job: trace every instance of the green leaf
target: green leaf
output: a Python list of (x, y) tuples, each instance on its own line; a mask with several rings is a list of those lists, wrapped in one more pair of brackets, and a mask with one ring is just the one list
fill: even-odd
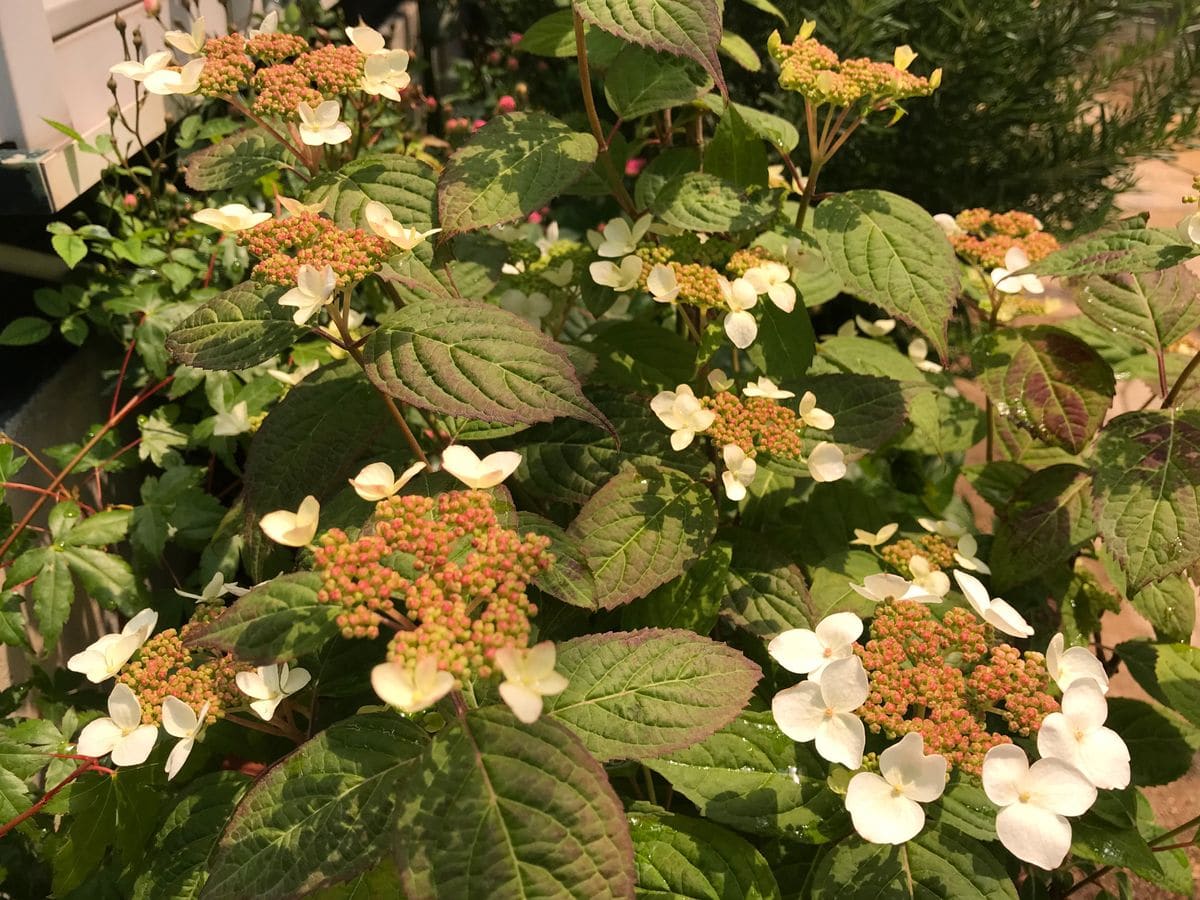
[(1149, 846), (1136, 828), (1136, 793), (1131, 790), (1117, 792), (1103, 791), (1095, 805), (1080, 817), (1071, 822), (1072, 832), (1071, 854), (1098, 863), (1126, 868), (1143, 877), (1154, 879), (1162, 877), (1162, 870)]
[(230, 771), (203, 775), (189, 785), (186, 794), (179, 800), (158, 830), (134, 885), (133, 900), (198, 900), (210, 872), (210, 859), (227, 822), (250, 782), (246, 776)]
[(688, 339), (665, 330), (660, 323), (640, 320), (599, 321), (588, 331), (595, 339), (588, 344), (588, 350), (596, 355), (597, 361), (594, 380), (613, 388), (624, 388), (641, 393), (652, 393), (665, 388), (674, 389), (678, 384), (691, 380), (696, 368), (697, 350)]
[(394, 864), (391, 859), (385, 859), (380, 865), (347, 881), (308, 895), (313, 900), (396, 900), (401, 896), (402, 886)]
[(311, 182), (304, 197), (306, 203), (325, 202), (328, 213), (341, 228), (364, 227), (363, 209), (369, 201), (384, 203), (398, 222), (423, 232), (433, 227), (436, 207), (436, 173), (427, 163), (410, 156), (394, 153), (363, 156), (344, 165), (338, 171), (320, 175)]
[(882, 572), (880, 561), (873, 554), (854, 548), (826, 558), (817, 566), (809, 568), (810, 580), (809, 593), (813, 610), (812, 621), (818, 621), (837, 612), (850, 611), (864, 618), (870, 617), (873, 613), (874, 604), (850, 588), (851, 583), (861, 583), (865, 577)]
[(1092, 455), (1097, 525), (1107, 547), (1128, 575), (1129, 589), (1132, 593), (1149, 583), (1183, 571), (1200, 560), (1200, 411), (1145, 411), (1118, 415), (1102, 430)]
[(661, 186), (651, 200), (651, 211), (666, 223), (686, 230), (709, 233), (745, 231), (762, 225), (775, 214), (774, 202), (769, 193), (761, 190), (742, 192), (732, 185), (710, 174), (699, 172), (688, 172), (671, 179)]
[(1137, 612), (1150, 622), (1159, 641), (1169, 641), (1188, 642), (1195, 626), (1196, 610), (1196, 596), (1188, 578), (1183, 575), (1174, 575), (1146, 585), (1129, 598)]
[(285, 151), (275, 139), (256, 129), (235, 134), (189, 156), (184, 165), (185, 182), (190, 189), (207, 192), (248, 186), (263, 177), (280, 170)]
[(82, 237), (72, 233), (54, 234), (51, 240), (52, 247), (70, 269), (74, 269), (77, 264), (84, 259), (87, 254), (87, 246)]
[(848, 895), (877, 898), (903, 898), (916, 897), (941, 900), (1016, 900), (1018, 894), (1004, 867), (987, 846), (949, 827), (927, 828), (915, 838), (902, 846), (871, 844), (854, 835), (840, 843), (820, 860), (810, 880), (813, 900), (830, 900)]
[(637, 631), (587, 635), (559, 645), (556, 669), (570, 680), (565, 691), (547, 699), (546, 712), (571, 727), (591, 754), (601, 761), (624, 758), (641, 759), (659, 756), (701, 741), (734, 719), (746, 704), (761, 674), (758, 667), (732, 648), (688, 631), (650, 628)]
[(1130, 335), (1154, 352), (1161, 352), (1200, 325), (1200, 280), (1183, 266), (1176, 266), (1165, 270), (1132, 274), (1116, 274), (1106, 278), (1094, 277), (1088, 280), (1080, 299), (1080, 310), (1103, 328)]
[(1200, 728), (1200, 649), (1186, 644), (1164, 644), (1157, 647), (1158, 654), (1156, 668), (1158, 683), (1171, 708), (1180, 714), (1194, 726)]
[(670, 450), (663, 426), (650, 411), (648, 401), (625, 394), (598, 392), (592, 395), (602, 414), (613, 424), (618, 437), (576, 420), (561, 420), (529, 429), (512, 448), (522, 451), (523, 459), (518, 475), (523, 484), (539, 496), (580, 504), (584, 503), (626, 463), (638, 467), (666, 464), (699, 479), (709, 465), (698, 442), (678, 454)]
[(570, 57), (576, 55), (576, 44), (573, 25), (573, 12), (569, 9), (564, 9), (549, 14), (538, 20), (523, 32), (521, 39), (516, 46), (517, 50), (541, 56), (554, 57)]
[(1040, 275), (1066, 277), (1134, 274), (1170, 268), (1200, 254), (1200, 247), (1180, 242), (1179, 236), (1172, 230), (1145, 227), (1145, 219), (1139, 216), (1124, 220), (1114, 228), (1078, 240), (1032, 264), (1023, 271)]
[(859, 374), (828, 374), (801, 378), (794, 389), (799, 396), (805, 391), (813, 391), (819, 407), (835, 417), (833, 429), (825, 431), (805, 427), (804, 434), (806, 448), (818, 441), (836, 442), (849, 459), (856, 459), (885, 445), (903, 431), (907, 418), (905, 396), (901, 384), (892, 379)]
[[(0, 643), (9, 646), (20, 647), (27, 650), (31, 649), (25, 629), (25, 617), (21, 608), (21, 598), (17, 595), (11, 594), (0, 597)], [(9, 768), (0, 757), (0, 769)]]
[(733, 531), (733, 557), (726, 583), (725, 615), (737, 625), (760, 637), (771, 638), (786, 629), (811, 627), (816, 622), (815, 613), (805, 580), (798, 567), (791, 563), (787, 555), (764, 540), (762, 535), (748, 529)]
[(632, 45), (626, 45), (613, 61), (604, 81), (605, 96), (611, 109), (622, 119), (630, 120), (652, 112), (689, 103), (711, 87), (712, 81), (690, 61), (651, 51)]
[(951, 775), (949, 783), (941, 798), (935, 803), (926, 805), (927, 816), (935, 826), (948, 826), (971, 837), (984, 841), (996, 840), (995, 822), (996, 809), (975, 778), (960, 772)]
[(622, 608), (621, 621), (623, 630), (632, 630), (642, 627), (683, 628), (702, 635), (708, 634), (716, 625), (724, 592), (724, 586), (732, 557), (732, 548), (727, 543), (714, 543), (680, 576), (658, 587), (642, 598), (633, 601)]
[(429, 739), (415, 723), (391, 713), (352, 716), (334, 725), (300, 747), (257, 780), (238, 806), (213, 856), (205, 895), (215, 897), (254, 897), (266, 900), (295, 896), (350, 877), (376, 863), (390, 848), (399, 792), (415, 774)]
[(568, 528), (568, 533), (579, 542), (596, 579), (596, 604), (609, 610), (644, 594), (682, 573), (685, 567), (704, 552), (716, 531), (716, 505), (709, 490), (684, 474), (671, 469), (649, 467), (637, 469), (627, 468), (610, 480), (591, 497)]
[(791, 152), (800, 142), (800, 133), (791, 122), (779, 116), (764, 112), (751, 107), (735, 103), (726, 104), (722, 97), (710, 93), (700, 99), (712, 113), (723, 117), (725, 109), (734, 109), (745, 124), (760, 137), (785, 152)]
[(634, 198), (636, 206), (640, 209), (646, 209), (653, 206), (655, 198), (664, 185), (673, 179), (698, 169), (700, 162), (699, 154), (694, 147), (673, 147), (665, 150), (653, 158), (638, 177), (634, 189)]
[(747, 123), (734, 105), (730, 104), (721, 117), (711, 139), (706, 143), (704, 155), (704, 170), (739, 188), (758, 186), (766, 187), (768, 180), (768, 168), (766, 152), (760, 136)]
[(46, 650), (55, 647), (69, 614), (75, 595), (75, 588), (66, 558), (61, 554), (50, 550), (46, 558), (46, 562), (29, 592), (33, 610)]
[(742, 831), (783, 836), (811, 843), (822, 843), (843, 832), (849, 825), (841, 799), (830, 791), (826, 783), (826, 765), (805, 745), (796, 743), (777, 729), (769, 712), (745, 712), (734, 721), (700, 743), (658, 759), (647, 760), (644, 764), (665, 778), (680, 793), (697, 806), (702, 816)]
[(520, 725), (505, 706), (477, 710), (437, 735), (401, 800), (398, 865), (408, 897), (484, 900), (499, 897), (633, 898), (635, 878), (631, 843), (622, 807), (603, 770), (568, 729), (546, 716), (529, 726)]
[(51, 332), (51, 324), (40, 317), (30, 316), (16, 318), (7, 324), (0, 333), (0, 345), (7, 346), (24, 346), (38, 343), (47, 338)]
[(142, 597), (140, 587), (128, 562), (122, 557), (93, 548), (83, 547), (65, 547), (61, 552), (62, 557), (85, 591), (104, 607), (117, 609), (126, 614), (132, 614), (139, 609)]
[(802, 378), (812, 361), (815, 347), (815, 334), (806, 308), (799, 304), (789, 313), (780, 309), (771, 302), (759, 303), (758, 316), (759, 330), (755, 341), (746, 351), (748, 357), (761, 370), (782, 381)]
[(563, 347), (514, 314), (490, 305), (460, 301), (424, 302), (413, 303), (383, 318), (363, 348), (367, 375), (381, 390), (411, 405), (448, 414), (507, 424), (545, 422), (560, 416), (574, 417), (611, 430), (609, 423), (583, 395), (577, 377)]
[(592, 135), (573, 131), (559, 120), (543, 113), (511, 113), (493, 118), (450, 158), (440, 177), (438, 185), (438, 205), (442, 229), (451, 234), (483, 228), (521, 218), (542, 207), (581, 177), (596, 159), (598, 145)]
[(290, 660), (318, 650), (329, 640), (341, 632), (335, 621), (341, 610), (340, 606), (320, 602), (316, 596), (323, 583), (320, 576), (312, 572), (300, 572), (281, 576), (258, 586), (240, 598), (215, 620), (193, 631), (187, 642), (189, 645), (233, 653), (246, 662), (261, 664)]
[(552, 566), (534, 579), (534, 584), (542, 591), (570, 605), (595, 610), (595, 581), (582, 550), (559, 526), (547, 519), (532, 513), (520, 512), (518, 516), (518, 531), (522, 534), (531, 532), (550, 538), (549, 552), (554, 554), (555, 560)]
[(585, 21), (616, 37), (640, 45), (686, 57), (700, 64), (711, 76), (723, 95), (728, 94), (717, 53), (722, 36), (721, 5), (717, 0), (574, 0), (574, 8)]
[(211, 299), (180, 323), (167, 337), (167, 348), (178, 361), (197, 368), (215, 370), (241, 370), (266, 362), (286, 350), (306, 330), (292, 322), (292, 310), (277, 303), (285, 291), (282, 287), (247, 281)]
[(995, 331), (980, 344), (976, 354), (981, 384), (999, 414), (1043, 441), (1056, 444), (1074, 453), (1080, 452), (1098, 429), (1113, 398), (1115, 385), (1112, 369), (1098, 353), (1077, 337), (1053, 326), (1029, 326)]
[(90, 546), (99, 547), (116, 543), (125, 537), (128, 531), (132, 514), (131, 510), (110, 509), (99, 512), (83, 520), (68, 532), (62, 542), (68, 546)]
[(779, 889), (767, 860), (748, 842), (732, 832), (704, 820), (676, 815), (638, 811), (629, 813), (630, 833), (634, 843), (635, 862), (637, 869), (637, 894), (639, 898), (715, 900), (779, 900)]
[(927, 212), (907, 199), (885, 191), (859, 190), (833, 196), (815, 207), (812, 224), (828, 263), (839, 276), (848, 292), (878, 306), (922, 332), (941, 359), (948, 359), (947, 327), (955, 306), (960, 279), (959, 266), (948, 240)]
[(735, 33), (725, 31), (722, 36), (718, 48), (720, 53), (732, 59), (743, 68), (751, 72), (759, 72), (762, 66), (760, 58), (748, 41)]
[(1086, 470), (1072, 465), (1056, 465), (1032, 474), (1018, 486), (1009, 502), (997, 508), (997, 523), (989, 560), (993, 575), (993, 586), (998, 591), (1040, 577), (1052, 567), (1065, 561), (1097, 534), (1092, 515), (1091, 478)]

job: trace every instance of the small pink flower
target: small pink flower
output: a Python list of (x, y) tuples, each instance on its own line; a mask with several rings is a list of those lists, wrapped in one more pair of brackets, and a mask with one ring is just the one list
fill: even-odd
[(538, 211), (534, 211), (529, 214), (527, 221), (534, 224), (540, 224), (542, 220), (542, 214)]
[[(123, 205), (128, 210), (132, 210), (136, 208), (138, 204), (137, 197), (132, 193), (126, 193), (123, 198)], [(151, 0), (147, 0), (148, 4)]]
[(523, 38), (523, 34), (519, 32), (511, 32), (509, 36), (509, 40), (511, 44), (515, 45), (520, 43)]
[(160, 0), (143, 0), (143, 6), (146, 14), (152, 17), (157, 17), (160, 11), (161, 5)]
[(506, 61), (506, 66), (509, 71), (514, 72), (519, 69), (519, 60), (513, 56), (509, 56)]
[(497, 102), (497, 108), (500, 113), (509, 113), (515, 111), (517, 104), (515, 99), (510, 95), (502, 95)]
[(487, 124), (486, 120), (482, 119), (475, 119), (471, 126), (472, 131), (476, 131), (483, 127)]
[(646, 165), (647, 161), (643, 158), (637, 157), (628, 159), (625, 165), (625, 174), (632, 177), (639, 175)]

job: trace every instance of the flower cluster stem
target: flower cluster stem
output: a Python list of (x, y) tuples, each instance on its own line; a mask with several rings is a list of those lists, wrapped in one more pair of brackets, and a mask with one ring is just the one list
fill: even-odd
[(7, 822), (0, 826), (0, 838), (4, 837), (11, 831), (25, 821), (37, 814), (61, 791), (73, 781), (90, 771), (98, 771), (111, 774), (111, 770), (98, 766), (96, 757), (79, 757), (82, 761), (79, 767), (67, 776), (58, 784), (44, 793), (31, 807)]

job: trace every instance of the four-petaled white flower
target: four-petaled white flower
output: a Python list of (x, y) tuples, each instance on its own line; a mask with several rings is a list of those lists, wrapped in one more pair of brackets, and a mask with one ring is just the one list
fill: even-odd
[(199, 80), (205, 65), (205, 58), (199, 58), (190, 61), (181, 68), (164, 68), (148, 73), (142, 81), (148, 92), (159, 96), (184, 95), (194, 94), (199, 87)]
[(298, 667), (293, 669), (285, 662), (280, 665), (274, 664), (259, 667), (254, 671), (243, 671), (236, 674), (235, 679), (237, 686), (241, 692), (251, 698), (250, 709), (264, 721), (268, 721), (272, 719), (279, 704), (286, 698), (302, 690), (311, 681), (311, 675), (307, 670)]
[(863, 621), (852, 612), (839, 612), (826, 617), (819, 622), (814, 630), (804, 629), (791, 629), (782, 632), (768, 643), (768, 653), (784, 668), (792, 673), (808, 675), (813, 680), (819, 680), (821, 672), (833, 662), (852, 656), (854, 644), (863, 633)]
[(344, 122), (340, 121), (341, 106), (337, 100), (325, 100), (314, 108), (305, 102), (299, 102), (297, 109), (300, 120), (299, 133), (301, 141), (309, 146), (338, 145), (350, 139), (352, 129)]
[(241, 587), (235, 583), (226, 583), (222, 572), (217, 571), (212, 577), (199, 594), (190, 593), (175, 588), (175, 593), (179, 596), (205, 603), (214, 602), (227, 594), (238, 597), (248, 593), (249, 589)]
[(860, 315), (856, 315), (854, 320), (859, 329), (866, 335), (870, 337), (882, 337), (887, 335), (894, 330), (896, 323), (895, 319), (886, 318), (870, 321)]
[(887, 573), (865, 576), (862, 585), (851, 583), (849, 587), (861, 596), (874, 602), (895, 601), (909, 601), (927, 603), (937, 603), (942, 601), (940, 597), (898, 575)]
[(217, 436), (230, 437), (242, 434), (250, 430), (250, 425), (247, 402), (241, 401), (228, 410), (218, 410), (214, 417), (212, 435)]
[(149, 638), (157, 622), (158, 613), (151, 609), (143, 609), (130, 619), (121, 632), (104, 635), (83, 650), (68, 659), (67, 669), (82, 674), (92, 683), (100, 683), (116, 675), (123, 666), (141, 647)]
[(399, 492), (408, 482), (426, 467), (426, 463), (418, 461), (410, 465), (398, 478), (389, 464), (382, 462), (378, 462), (367, 465), (353, 478), (349, 479), (349, 483), (360, 498), (370, 502), (377, 502), (392, 496)]
[(520, 453), (513, 451), (496, 451), (481, 459), (468, 446), (455, 444), (446, 448), (442, 454), (442, 468), (457, 479), (473, 489), (487, 489), (497, 486), (516, 470), (521, 461)]
[(1101, 661), (1085, 647), (1077, 646), (1064, 649), (1065, 641), (1063, 634), (1058, 633), (1051, 640), (1047, 648), (1045, 660), (1048, 673), (1060, 689), (1065, 692), (1070, 686), (1082, 679), (1091, 679), (1098, 685), (1103, 693), (1107, 693), (1109, 682), (1108, 676)]
[(822, 672), (820, 682), (806, 681), (777, 693), (772, 700), (772, 712), (777, 725), (786, 735), (799, 742), (815, 741), (816, 752), (826, 760), (841, 764), (852, 770), (860, 768), (865, 744), (865, 729), (862, 722), (854, 713), (867, 699), (869, 692), (868, 677), (861, 661), (856, 655), (831, 662)]
[(765, 294), (781, 310), (788, 313), (793, 311), (797, 299), (795, 288), (790, 284), (791, 272), (787, 265), (773, 261), (768, 261), (745, 272), (744, 278), (750, 282), (758, 294)]
[(602, 233), (600, 242), (595, 249), (599, 256), (612, 258), (626, 256), (635, 252), (638, 244), (649, 229), (652, 219), (651, 214), (646, 214), (631, 224), (625, 217), (617, 217), (608, 221)]
[(913, 583), (927, 592), (943, 599), (951, 587), (950, 578), (943, 572), (932, 568), (928, 560), (920, 554), (915, 554), (908, 560), (908, 565), (912, 578)]
[(945, 213), (940, 213), (933, 216), (933, 220), (947, 236), (950, 236), (964, 233), (963, 229), (958, 225), (955, 217)]
[(991, 598), (990, 593), (978, 579), (968, 573), (955, 569), (954, 578), (967, 601), (978, 616), (984, 621), (1005, 634), (1016, 637), (1031, 637), (1035, 631), (1020, 614), (1002, 598)]
[(732, 389), (735, 383), (734, 379), (728, 377), (724, 371), (718, 368), (710, 371), (707, 376), (707, 380), (710, 387), (714, 392), (723, 392)]
[(747, 488), (754, 480), (757, 470), (757, 462), (752, 458), (748, 457), (741, 447), (735, 444), (726, 444), (722, 450), (722, 454), (726, 469), (722, 474), (722, 480), (726, 495), (732, 501), (739, 502), (746, 497)]
[(817, 482), (831, 482), (839, 480), (846, 475), (847, 469), (842, 449), (833, 443), (822, 441), (815, 445), (807, 458), (806, 463), (810, 477)]
[(967, 528), (957, 522), (950, 520), (939, 520), (927, 517), (918, 517), (917, 522), (925, 531), (944, 537), (956, 540), (967, 533)]
[(131, 79), (136, 82), (141, 82), (152, 73), (165, 69), (172, 64), (173, 58), (172, 51), (165, 50), (148, 55), (144, 61), (128, 60), (112, 65), (109, 70), (110, 74), (120, 75)]
[(142, 764), (149, 756), (157, 739), (158, 729), (153, 725), (142, 725), (142, 708), (136, 695), (126, 684), (118, 683), (114, 687), (107, 701), (109, 717), (95, 719), (83, 728), (77, 741), (77, 752), (83, 756), (100, 757), (111, 753), (112, 761), (116, 766)]
[(1037, 748), (1041, 757), (1061, 759), (1078, 769), (1098, 789), (1122, 789), (1128, 786), (1130, 779), (1130, 755), (1126, 744), (1116, 732), (1104, 726), (1108, 710), (1103, 691), (1097, 683), (1088, 677), (1074, 681), (1062, 696), (1060, 712), (1051, 713), (1044, 718), (1037, 734)]
[(336, 288), (337, 276), (330, 264), (321, 269), (305, 264), (299, 267), (297, 275), (297, 286), (286, 292), (278, 301), (280, 305), (297, 308), (292, 320), (298, 325), (303, 325), (315, 314), (329, 302)]
[(946, 785), (947, 759), (939, 754), (925, 755), (922, 735), (910, 732), (899, 741), (881, 752), (879, 757), (880, 773), (860, 772), (851, 779), (847, 787), (845, 802), (855, 829), (863, 839), (876, 844), (903, 844), (920, 833), (925, 823), (925, 813), (921, 804), (935, 801), (943, 794)]
[(194, 19), (190, 33), (177, 30), (171, 30), (164, 33), (163, 38), (165, 43), (188, 55), (194, 55), (201, 52), (206, 42), (206, 23), (203, 15)]
[(996, 289), (1004, 293), (1013, 294), (1023, 292), (1034, 294), (1043, 294), (1045, 289), (1039, 278), (1035, 274), (1013, 275), (1013, 273), (1024, 269), (1032, 265), (1024, 250), (1017, 246), (1012, 246), (1006, 253), (1004, 266), (993, 269), (990, 275), (991, 280)]
[(928, 359), (928, 345), (924, 338), (919, 337), (912, 340), (907, 347), (907, 354), (909, 358), (919, 370), (933, 375), (944, 371), (942, 366)]
[(294, 513), (288, 510), (278, 510), (268, 513), (261, 518), (259, 524), (262, 531), (274, 542), (288, 547), (303, 547), (310, 543), (315, 536), (318, 526), (320, 508), (319, 503), (313, 495), (307, 495)]
[(553, 304), (551, 300), (546, 294), (536, 291), (529, 293), (514, 288), (505, 291), (499, 299), (499, 303), (502, 308), (537, 326), (541, 325), (541, 320), (552, 310)]
[(817, 399), (812, 391), (806, 391), (801, 398), (798, 409), (798, 419), (804, 425), (818, 430), (827, 431), (833, 428), (835, 424), (835, 419), (830, 413), (816, 406)]
[(894, 52), (894, 60), (893, 64), (895, 68), (901, 71), (906, 71), (913, 61), (917, 58), (918, 54), (908, 45), (901, 45), (896, 48)]
[(381, 96), (397, 102), (402, 101), (401, 92), (409, 86), (411, 78), (407, 70), (410, 59), (409, 54), (402, 49), (383, 50), (369, 55), (364, 62), (364, 72), (359, 87), (365, 94)]
[(1180, 222), (1179, 229), (1189, 240), (1196, 244), (1200, 244), (1200, 212), (1196, 212), (1186, 217)]
[(1097, 790), (1080, 771), (1059, 759), (1041, 759), (1030, 766), (1025, 752), (1013, 744), (1001, 744), (991, 749), (985, 756), (982, 769), (983, 787), (988, 798), (1001, 808), (996, 820), (997, 835), (1004, 846), (1019, 859), (1049, 870), (1061, 865), (1071, 845), (1071, 826), (1065, 817), (1080, 815), (1088, 810), (1097, 798)]
[(376, 201), (369, 201), (363, 208), (363, 218), (373, 232), (403, 250), (410, 251), (429, 237), (441, 231), (439, 227), (422, 232), (415, 228), (405, 226), (396, 221), (390, 209), (383, 203)]
[(653, 266), (647, 278), (647, 287), (656, 302), (667, 303), (673, 302), (678, 296), (680, 289), (674, 269), (670, 266), (659, 263)]
[(621, 260), (619, 265), (607, 260), (593, 261), (589, 266), (589, 273), (596, 284), (607, 287), (619, 292), (629, 291), (636, 287), (641, 275), (643, 264), (641, 258), (634, 255), (630, 255)]
[(216, 208), (201, 209), (192, 216), (193, 220), (227, 233), (232, 233), (250, 229), (272, 218), (270, 212), (257, 212), (240, 203), (232, 203)]
[(898, 529), (898, 523), (888, 523), (874, 533), (861, 529), (854, 529), (855, 539), (849, 542), (853, 545), (860, 545), (874, 548), (884, 544), (894, 536)]
[(964, 534), (958, 539), (954, 559), (960, 567), (969, 571), (985, 574), (990, 574), (990, 569), (978, 556), (978, 544), (976, 538), (970, 534)]
[(455, 677), (448, 672), (439, 670), (437, 660), (431, 656), (423, 656), (412, 669), (395, 662), (380, 663), (372, 669), (371, 682), (376, 694), (386, 703), (408, 714), (416, 713), (436, 703), (455, 687)]
[(688, 384), (680, 384), (675, 391), (661, 391), (651, 401), (651, 409), (663, 424), (672, 431), (670, 442), (672, 448), (680, 452), (691, 444), (696, 434), (704, 431), (712, 425), (716, 417), (714, 412), (703, 407)]
[(210, 704), (207, 700), (197, 713), (188, 705), (174, 696), (168, 696), (164, 701), (162, 707), (162, 721), (164, 730), (170, 735), (180, 739), (169, 754), (165, 768), (169, 780), (173, 779), (183, 767), (204, 727)]
[(501, 697), (521, 722), (531, 724), (540, 717), (543, 707), (543, 697), (557, 695), (568, 686), (568, 679), (555, 671), (556, 649), (553, 642), (545, 641), (527, 649), (505, 647), (496, 651), (495, 662), (506, 679), (498, 686)]
[(364, 24), (360, 18), (359, 25), (347, 27), (345, 31), (353, 46), (367, 57), (385, 50), (385, 39), (380, 32)]
[(263, 18), (257, 28), (249, 28), (247, 34), (248, 38), (252, 39), (261, 35), (275, 34), (278, 30), (278, 10), (271, 9)]
[(757, 336), (758, 326), (753, 314), (749, 312), (757, 303), (758, 296), (752, 284), (744, 278), (736, 278), (731, 282), (722, 276), (718, 276), (718, 286), (722, 297), (729, 310), (723, 321), (724, 330), (735, 347), (742, 349), (749, 347)]
[(794, 392), (779, 388), (773, 381), (765, 376), (760, 376), (756, 382), (747, 385), (743, 390), (744, 395), (751, 398), (758, 397), (775, 400), (781, 400), (795, 397)]
[(306, 204), (296, 199), (280, 196), (276, 198), (283, 209), (291, 216), (298, 216), (304, 214), (319, 214), (325, 211), (333, 194), (328, 194), (325, 198), (314, 203)]

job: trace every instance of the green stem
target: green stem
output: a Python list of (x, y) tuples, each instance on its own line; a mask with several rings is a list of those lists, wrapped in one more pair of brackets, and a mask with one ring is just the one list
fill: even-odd
[(813, 156), (803, 194), (801, 198), (796, 220), (796, 228), (803, 230), (808, 211), (814, 198), (818, 176), (825, 161), (819, 154)]
[(598, 154), (614, 197), (624, 212), (633, 218), (637, 218), (637, 208), (629, 194), (610, 154), (607, 141), (596, 109), (590, 75), (590, 68), (587, 54), (586, 39), (583, 20), (576, 10), (573, 18), (579, 71), (583, 100), (590, 126), (599, 148)]
[(1164, 409), (1171, 408), (1174, 404), (1183, 387), (1200, 363), (1200, 352), (1193, 356), (1179, 376), (1164, 399), (1163, 404)]

